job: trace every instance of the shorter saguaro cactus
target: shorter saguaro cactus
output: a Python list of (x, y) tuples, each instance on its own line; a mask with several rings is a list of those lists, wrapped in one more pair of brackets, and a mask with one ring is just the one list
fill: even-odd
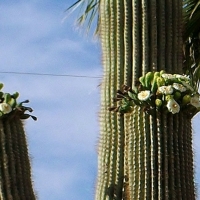
[[(24, 112), (27, 111), (33, 112), (31, 108), (23, 106), (23, 103), (27, 103), (29, 101), (27, 100), (18, 104), (16, 100), (19, 95), (18, 93), (11, 94), (0, 91), (0, 200), (34, 200), (35, 196), (32, 185), (31, 176), (31, 170), (25, 133), (22, 120), (27, 118), (31, 116), (35, 120), (37, 118)], [(2, 88), (3, 84), (0, 84), (1, 88)]]

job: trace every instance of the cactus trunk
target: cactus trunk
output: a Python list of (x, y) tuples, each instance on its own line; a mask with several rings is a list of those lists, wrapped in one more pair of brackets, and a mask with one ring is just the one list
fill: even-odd
[(17, 115), (10, 118), (6, 118), (0, 119), (0, 155), (1, 153), (0, 160), (0, 200), (35, 200), (35, 196), (33, 191), (31, 179), (31, 170), (27, 146), (25, 133), (24, 131), (23, 124), (20, 118)]
[(163, 69), (169, 73), (182, 73), (182, 0), (171, 0), (167, 1), (153, 0), (150, 1), (146, 0), (100, 0), (100, 31), (103, 55), (103, 64), (104, 70), (103, 79), (101, 87), (100, 136), (98, 155), (98, 176), (96, 192), (96, 200), (109, 200), (114, 199), (118, 200), (122, 199), (129, 200), (137, 199), (146, 200), (154, 200), (158, 199), (173, 200), (173, 199), (194, 200), (195, 196), (193, 166), (192, 137), (191, 121), (185, 113), (181, 112), (174, 115), (170, 113), (155, 111), (150, 115), (145, 112), (139, 106), (135, 106), (132, 114), (121, 115), (108, 111), (108, 108), (115, 105), (113, 101), (117, 90), (121, 88), (122, 83), (133, 87), (137, 84), (138, 78), (149, 71), (158, 71)]

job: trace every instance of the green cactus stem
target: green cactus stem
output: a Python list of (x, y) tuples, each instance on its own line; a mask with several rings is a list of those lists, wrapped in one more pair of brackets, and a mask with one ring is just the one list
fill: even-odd
[(31, 169), (30, 165), (28, 152), (25, 131), (24, 133), (23, 123), (17, 114), (15, 117), (9, 118), (0, 119), (0, 178), (0, 200), (34, 200), (35, 196), (33, 190), (31, 178)]
[[(17, 92), (11, 95), (12, 94), (0, 92), (0, 200), (36, 200), (32, 185), (31, 176), (31, 170), (25, 133), (22, 120), (31, 117), (36, 121), (36, 117), (25, 112), (27, 111), (32, 112), (32, 109), (30, 107), (26, 107), (22, 104), (30, 102), (28, 100), (18, 103), (16, 99), (20, 95)], [(0, 84), (0, 90), (3, 86), (3, 84)]]
[(139, 77), (144, 76), (147, 72), (164, 70), (170, 73), (177, 73), (182, 74), (182, 0), (159, 1), (155, 0), (150, 1), (146, 0), (100, 0), (100, 32), (103, 55), (103, 80), (101, 86), (100, 135), (98, 154), (98, 175), (95, 200), (119, 200), (123, 199), (128, 200), (154, 200), (158, 199), (173, 200), (181, 199), (186, 200), (194, 200), (195, 196), (192, 142), (191, 120), (186, 116), (185, 112), (180, 112), (174, 115), (162, 109), (159, 110), (153, 109), (150, 115), (139, 106), (135, 105), (131, 114), (122, 114), (108, 111), (108, 108), (118, 106), (118, 102), (112, 101), (119, 88), (124, 84), (133, 87), (137, 86)]

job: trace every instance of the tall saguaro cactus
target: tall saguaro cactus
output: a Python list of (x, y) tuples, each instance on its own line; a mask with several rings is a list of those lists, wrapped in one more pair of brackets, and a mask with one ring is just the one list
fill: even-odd
[(107, 111), (109, 107), (114, 105), (113, 100), (118, 89), (124, 84), (134, 87), (137, 83), (139, 77), (150, 71), (157, 71), (164, 70), (170, 73), (182, 73), (182, 0), (172, 0), (168, 1), (152, 0), (101, 0), (99, 5), (100, 33), (103, 55), (103, 63), (104, 71), (101, 92), (100, 128), (101, 134), (99, 143), (98, 160), (98, 176), (96, 192), (96, 200), (115, 199), (122, 199), (131, 200), (135, 199), (148, 200), (164, 199), (168, 200), (175, 199), (195, 200), (193, 165), (192, 136), (191, 125), (191, 118), (188, 118), (187, 112), (180, 112), (174, 115), (163, 110), (159, 111), (155, 110), (150, 115), (138, 106), (134, 106), (133, 113), (124, 115), (114, 113)]

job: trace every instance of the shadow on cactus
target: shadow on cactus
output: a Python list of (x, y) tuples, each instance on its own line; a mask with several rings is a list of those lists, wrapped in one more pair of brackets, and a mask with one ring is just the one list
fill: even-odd
[(11, 118), (17, 115), (21, 118), (19, 119), (26, 119), (30, 117), (34, 120), (36, 120), (38, 119), (34, 116), (27, 113), (26, 112), (26, 111), (31, 112), (33, 111), (32, 108), (24, 106), (24, 103), (28, 103), (29, 101), (30, 100), (25, 100), (25, 101), (18, 103), (17, 100), (18, 96), (19, 98), (19, 93), (17, 92), (13, 93), (15, 94), (6, 93), (2, 92), (1, 89), (3, 88), (3, 84), (1, 83), (0, 82), (0, 118), (4, 118), (9, 117)]
[(133, 110), (135, 105), (140, 106), (144, 109), (144, 111), (150, 114), (155, 110), (159, 110), (163, 109), (173, 114), (179, 113), (181, 111), (187, 111), (190, 116), (194, 116), (198, 112), (200, 111), (200, 103), (199, 94), (197, 90), (193, 88), (192, 82), (189, 76), (182, 75), (178, 74), (169, 74), (162, 70), (163, 71), (157, 72), (148, 72), (143, 76), (139, 78), (139, 83), (137, 87), (133, 88), (129, 87), (125, 85), (122, 86), (122, 90), (118, 90), (116, 97), (113, 101), (119, 101), (119, 106), (112, 107), (108, 110), (119, 112), (123, 114), (126, 113), (131, 113)]

